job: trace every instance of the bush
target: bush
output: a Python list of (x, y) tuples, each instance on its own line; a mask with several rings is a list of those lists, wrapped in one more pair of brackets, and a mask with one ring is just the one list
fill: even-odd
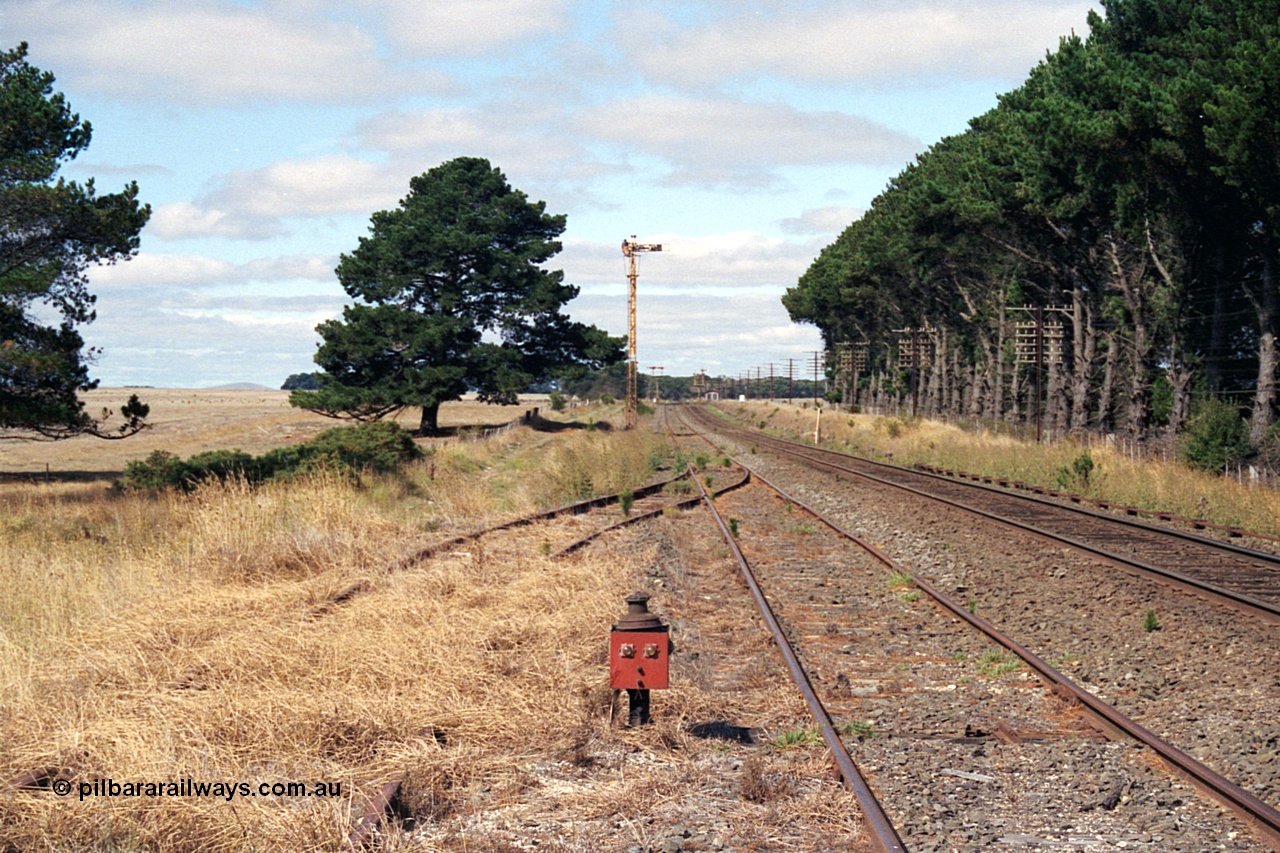
[(549, 404), (551, 409), (558, 412), (565, 410), (567, 403), (567, 399), (562, 393), (557, 390), (551, 390), (549, 397)]
[(1068, 466), (1061, 466), (1056, 473), (1056, 483), (1060, 489), (1072, 487), (1087, 488), (1090, 481), (1090, 476), (1096, 466), (1089, 453), (1086, 449)]
[(403, 429), (397, 423), (380, 421), (327, 430), (308, 443), (298, 446), (307, 451), (301, 463), (303, 467), (344, 467), (353, 471), (370, 470), (380, 473), (391, 473), (407, 462), (422, 458), (424, 452), (414, 443), (412, 434)]
[(1203, 403), (1199, 411), (1189, 422), (1180, 442), (1181, 455), (1185, 462), (1203, 470), (1222, 471), (1228, 463), (1238, 461), (1250, 453), (1247, 427), (1237, 408), (1227, 402), (1211, 397)]
[(240, 477), (251, 483), (284, 478), (321, 469), (328, 469), (355, 473), (366, 470), (382, 473), (393, 473), (404, 463), (422, 457), (423, 453), (412, 440), (412, 435), (393, 423), (376, 422), (329, 429), (307, 443), (275, 449), (259, 457), (237, 450), (216, 450), (197, 454), (184, 461), (175, 455), (161, 450), (153, 451), (145, 460), (128, 462), (119, 484), (122, 488), (148, 490), (168, 488), (190, 491), (203, 481)]
[(127, 463), (120, 484), (125, 487), (139, 489), (161, 489), (167, 487), (181, 486), (185, 481), (186, 464), (177, 456), (165, 450), (155, 450), (143, 460), (135, 460)]

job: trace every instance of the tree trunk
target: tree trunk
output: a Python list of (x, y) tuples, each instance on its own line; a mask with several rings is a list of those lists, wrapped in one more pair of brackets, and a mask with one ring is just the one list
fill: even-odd
[(1106, 336), (1107, 353), (1105, 360), (1103, 382), (1099, 393), (1098, 416), (1099, 429), (1105, 433), (1114, 431), (1114, 424), (1112, 412), (1116, 368), (1118, 359), (1118, 345), (1116, 332), (1109, 332)]
[(964, 412), (964, 396), (967, 385), (966, 378), (966, 370), (961, 366), (960, 349), (958, 345), (953, 345), (951, 373), (951, 392), (950, 413), (953, 418), (960, 418)]
[(974, 393), (971, 414), (975, 417), (990, 417), (990, 410), (994, 380), (994, 365), (992, 359), (992, 351), (989, 335), (985, 330), (979, 332), (979, 350), (983, 362), (980, 368), (975, 364), (974, 377)]
[(1134, 439), (1143, 438), (1148, 422), (1151, 383), (1150, 376), (1150, 354), (1153, 348), (1154, 323), (1151, 316), (1149, 284), (1147, 280), (1147, 255), (1138, 252), (1127, 242), (1122, 245), (1115, 235), (1108, 235), (1106, 242), (1112, 266), (1112, 284), (1122, 294), (1132, 333), (1129, 351), (1129, 374), (1126, 392), (1128, 405), (1127, 430)]
[(1005, 334), (1005, 305), (1001, 304), (999, 315), (999, 320), (995, 358), (993, 394), (992, 406), (994, 420), (1002, 419), (1004, 412), (1005, 387), (1004, 366)]
[(967, 369), (967, 381), (964, 402), (965, 412), (968, 417), (974, 419), (980, 417), (982, 409), (982, 394), (983, 376), (978, 364), (974, 363)]
[(1206, 358), (1206, 378), (1209, 394), (1216, 394), (1221, 390), (1223, 383), (1223, 373), (1222, 366), (1228, 355), (1228, 336), (1232, 327), (1228, 313), (1230, 292), (1232, 287), (1225, 274), (1224, 250), (1219, 245), (1214, 255), (1212, 268), (1214, 276), (1213, 289), (1213, 304), (1209, 339)]
[(439, 403), (429, 406), (423, 406), (418, 434), (421, 436), (428, 436), (437, 434), (438, 430), (438, 419)]
[(1073, 366), (1071, 382), (1071, 404), (1070, 427), (1073, 431), (1087, 430), (1089, 419), (1088, 403), (1094, 362), (1096, 355), (1097, 336), (1092, 307), (1085, 303), (1081, 288), (1077, 285), (1073, 290), (1072, 328), (1073, 332)]
[(1260, 279), (1260, 291), (1251, 289), (1247, 291), (1256, 311), (1259, 330), (1257, 387), (1255, 394), (1249, 432), (1250, 440), (1255, 446), (1260, 444), (1274, 421), (1275, 384), (1277, 377), (1277, 338), (1279, 322), (1280, 296), (1276, 291), (1277, 282), (1272, 258), (1264, 258)]
[(1054, 436), (1061, 434), (1066, 428), (1068, 424), (1068, 411), (1063, 366), (1057, 362), (1052, 362), (1047, 365), (1047, 398), (1046, 403), (1047, 417), (1045, 422)]
[(1010, 378), (1009, 396), (1009, 409), (1007, 413), (1007, 419), (1011, 424), (1016, 424), (1020, 423), (1020, 407), (1021, 379), (1016, 363)]
[(1195, 372), (1189, 368), (1175, 355), (1167, 372), (1167, 377), (1172, 387), (1173, 402), (1168, 427), (1170, 433), (1176, 433), (1184, 421), (1190, 416), (1190, 386)]

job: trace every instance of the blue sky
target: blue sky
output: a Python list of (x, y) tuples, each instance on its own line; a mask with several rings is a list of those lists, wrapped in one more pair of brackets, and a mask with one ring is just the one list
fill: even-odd
[(779, 299), (815, 257), (917, 153), (987, 109), (1072, 29), (1083, 34), (1090, 4), (1076, 0), (945, 0), (868, 3), (814, 0), (660, 3), (545, 0), (1, 0), (0, 45), (29, 41), (31, 63), (53, 72), (75, 111), (94, 125), (93, 143), (63, 174), (110, 191), (135, 178), (153, 212), (136, 259), (92, 272), (99, 319), (83, 330), (88, 343), (103, 350), (94, 374), (106, 385), (197, 387), (247, 381), (277, 387), (289, 373), (314, 370), (315, 324), (338, 314), (347, 299), (332, 273), (340, 254), (354, 249), (374, 211), (396, 206), (411, 177), (455, 156), (485, 156), (522, 191), (568, 217), (563, 252), (551, 263), (582, 289), (568, 313), (622, 335), (626, 328), (626, 279), (620, 241), (632, 234), (670, 250), (640, 257), (638, 342), (640, 365), (662, 365), (667, 375), (740, 373), (763, 363), (804, 359), (821, 344), (815, 329), (790, 323)]

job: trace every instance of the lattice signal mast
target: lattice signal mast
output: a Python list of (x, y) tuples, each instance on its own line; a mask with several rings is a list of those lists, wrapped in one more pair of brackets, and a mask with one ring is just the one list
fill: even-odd
[(622, 242), (622, 253), (628, 259), (629, 301), (628, 368), (626, 413), (626, 429), (634, 429), (638, 423), (638, 369), (636, 335), (636, 284), (638, 276), (636, 255), (641, 252), (659, 252), (664, 250), (663, 244), (638, 244), (635, 234)]

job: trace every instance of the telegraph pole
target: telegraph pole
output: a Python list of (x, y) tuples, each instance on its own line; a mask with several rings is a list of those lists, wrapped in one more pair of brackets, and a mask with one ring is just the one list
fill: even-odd
[(824, 367), (822, 353), (818, 351), (813, 351), (811, 360), (813, 369), (813, 402), (816, 408), (818, 404), (818, 393), (819, 371)]
[(662, 244), (639, 244), (634, 235), (622, 242), (622, 252), (629, 262), (628, 276), (629, 288), (628, 379), (626, 411), (626, 429), (634, 429), (638, 423), (638, 405), (637, 388), (638, 370), (636, 332), (636, 286), (638, 275), (636, 254), (640, 252), (650, 252), (663, 251)]

